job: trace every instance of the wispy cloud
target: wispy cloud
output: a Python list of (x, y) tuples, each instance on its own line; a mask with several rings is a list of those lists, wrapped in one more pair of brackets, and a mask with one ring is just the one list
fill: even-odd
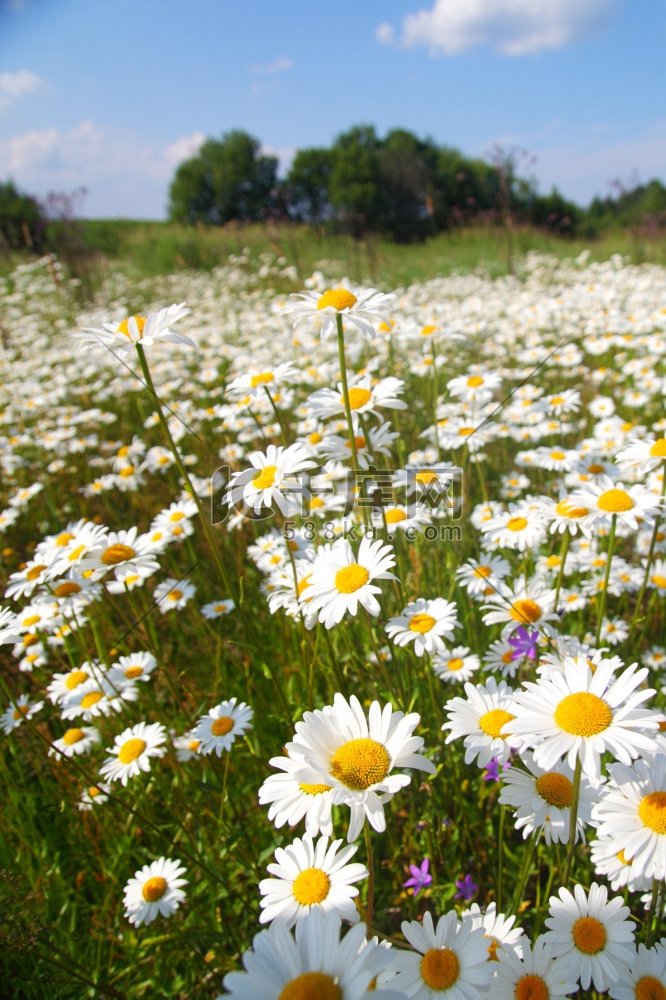
[(250, 67), (251, 71), (256, 74), (265, 74), (272, 75), (281, 73), (293, 69), (295, 64), (293, 59), (288, 57), (279, 57), (271, 62), (264, 64), (255, 64)]
[(196, 155), (206, 138), (203, 132), (197, 131), (188, 136), (183, 136), (178, 138), (165, 149), (164, 153), (164, 157), (166, 161), (174, 166), (185, 160), (189, 159)]
[(557, 49), (599, 34), (610, 22), (618, 5), (617, 0), (502, 0), (434, 0), (433, 6), (408, 15), (404, 18), (400, 34), (389, 22), (380, 24), (374, 35), (381, 44), (396, 44), (405, 48), (428, 47), (431, 56), (444, 55), (451, 56), (476, 47), (489, 47), (506, 56), (518, 56), (550, 49)]
[(14, 100), (41, 88), (44, 82), (37, 74), (25, 69), (14, 72), (0, 72), (0, 110), (8, 107)]

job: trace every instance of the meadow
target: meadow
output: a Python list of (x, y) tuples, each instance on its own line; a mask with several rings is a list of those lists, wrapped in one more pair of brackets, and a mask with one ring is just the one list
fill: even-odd
[(0, 697), (2, 820), (0, 827), (0, 995), (20, 998), (133, 997), (356, 1000), (359, 996), (539, 1000), (566, 995), (666, 1000), (666, 751), (664, 610), (666, 553), (661, 511), (666, 488), (666, 244), (618, 233), (592, 246), (515, 231), (509, 253), (504, 232), (470, 231), (408, 247), (258, 227), (217, 231), (99, 223), (89, 252), (72, 252), (71, 271), (53, 256), (7, 264), (0, 279)]

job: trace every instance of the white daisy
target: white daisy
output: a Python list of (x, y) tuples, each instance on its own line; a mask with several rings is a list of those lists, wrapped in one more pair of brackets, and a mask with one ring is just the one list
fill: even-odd
[(66, 730), (61, 738), (53, 741), (53, 745), (48, 752), (48, 756), (56, 756), (59, 760), (62, 754), (68, 757), (89, 752), (95, 744), (100, 741), (100, 732), (94, 727), (74, 727)]
[(597, 829), (595, 838), (592, 842), (590, 855), (592, 864), (596, 873), (604, 877), (610, 884), (612, 890), (616, 892), (626, 886), (631, 892), (642, 892), (651, 889), (652, 881), (641, 876), (639, 872), (634, 870), (633, 859), (627, 855), (621, 845), (622, 839), (615, 836), (608, 836), (600, 835)]
[(388, 704), (382, 710), (376, 701), (370, 705), (368, 720), (357, 698), (352, 696), (349, 702), (338, 692), (331, 707), (304, 713), (303, 721), (297, 723), (295, 741), (286, 745), (287, 752), (302, 755), (306, 765), (294, 774), (299, 783), (331, 785), (331, 800), (334, 805), (346, 804), (351, 810), (348, 838), (350, 843), (359, 836), (365, 817), (378, 833), (385, 829), (384, 803), (410, 782), (410, 775), (391, 773), (395, 767), (414, 768), (435, 774), (434, 764), (419, 753), (424, 739), (412, 735), (421, 718), (415, 713), (405, 715)]
[(596, 990), (603, 991), (620, 979), (619, 969), (622, 963), (631, 960), (634, 935), (633, 923), (629, 919), (629, 907), (625, 906), (621, 897), (615, 897), (608, 903), (608, 888), (592, 882), (588, 896), (580, 884), (575, 885), (573, 894), (563, 887), (559, 891), (559, 899), (553, 895), (550, 900), (549, 916), (545, 922), (549, 929), (544, 936), (545, 943), (552, 946), (554, 958), (562, 958), (563, 973), (568, 977), (579, 979), (583, 989), (588, 989), (592, 981)]
[(145, 651), (140, 651), (129, 655), (119, 657), (118, 661), (112, 665), (106, 675), (107, 679), (114, 684), (119, 680), (128, 681), (148, 681), (151, 674), (157, 665), (157, 661), (152, 653)]
[(498, 685), (494, 677), (489, 677), (484, 685), (465, 684), (466, 699), (458, 697), (449, 700), (444, 707), (449, 716), (449, 721), (442, 726), (442, 731), (451, 730), (446, 739), (446, 744), (464, 735), (465, 761), (468, 765), (476, 759), (479, 767), (483, 768), (496, 756), (501, 766), (508, 761), (512, 748), (518, 745), (518, 741), (506, 735), (506, 725), (515, 719), (515, 707), (512, 699), (513, 691), (502, 679)]
[(666, 949), (662, 940), (656, 947), (649, 949), (640, 943), (628, 963), (621, 965), (619, 981), (609, 987), (609, 996), (615, 1000), (661, 1000), (666, 994)]
[(101, 805), (108, 801), (111, 790), (111, 786), (101, 782), (96, 785), (90, 786), (84, 789), (81, 795), (78, 807), (79, 811), (91, 811), (93, 807)]
[(150, 770), (150, 758), (164, 756), (167, 749), (165, 745), (167, 737), (166, 728), (159, 723), (149, 724), (142, 722), (126, 729), (114, 739), (114, 746), (106, 748), (113, 756), (104, 761), (99, 773), (111, 781), (120, 780), (123, 786), (127, 785), (129, 778)]
[(454, 910), (440, 917), (435, 929), (430, 912), (424, 914), (422, 924), (416, 921), (402, 923), (402, 933), (415, 951), (400, 951), (395, 956), (390, 967), (397, 973), (392, 985), (413, 1000), (447, 1000), (480, 1000), (490, 982), (492, 972), (484, 942), (484, 928), (474, 928), (471, 920), (459, 922)]
[(360, 918), (353, 900), (359, 893), (352, 884), (368, 877), (368, 869), (361, 863), (346, 864), (358, 849), (354, 844), (338, 850), (343, 840), (335, 840), (329, 845), (329, 837), (323, 836), (315, 843), (307, 832), (302, 840), (297, 838), (286, 849), (278, 848), (275, 852), (276, 863), (268, 864), (267, 869), (275, 878), (262, 880), (259, 884), (262, 913), (259, 922), (266, 923), (278, 918), (289, 927), (309, 913), (313, 907), (320, 907), (323, 911), (336, 910), (341, 917), (353, 923)]
[[(309, 914), (297, 923), (293, 937), (283, 922), (276, 920), (265, 930), (254, 937), (253, 950), (243, 953), (244, 972), (228, 972), (222, 984), (227, 993), (214, 1000), (250, 1000), (304, 1000), (309, 997), (318, 1000), (358, 1000), (370, 990), (372, 981), (389, 966), (393, 952), (365, 939), (366, 928), (364, 924), (354, 925), (340, 941), (340, 917), (336, 911), (325, 913), (319, 908), (313, 908)], [(403, 994), (378, 985), (371, 995), (379, 1000), (404, 1000)]]
[(363, 536), (357, 558), (347, 539), (339, 539), (327, 552), (322, 554), (315, 560), (306, 592), (301, 594), (300, 601), (308, 601), (308, 611), (319, 611), (319, 622), (330, 628), (339, 623), (346, 612), (356, 616), (359, 603), (374, 617), (380, 614), (380, 606), (374, 595), (382, 591), (372, 580), (396, 579), (394, 575), (387, 571), (395, 565), (395, 558), (392, 547), (379, 540), (373, 541)]
[(7, 644), (13, 644), (20, 641), (20, 636), (17, 630), (19, 624), (17, 618), (10, 608), (2, 608), (0, 611), (0, 645)]
[(265, 454), (259, 451), (252, 452), (247, 456), (252, 468), (233, 473), (230, 483), (222, 502), (234, 507), (243, 501), (258, 514), (264, 506), (270, 508), (275, 504), (283, 515), (300, 507), (299, 498), (308, 497), (308, 491), (299, 473), (317, 467), (308, 450), (296, 443), (286, 448), (269, 444)]
[(628, 764), (642, 752), (652, 750), (655, 741), (643, 733), (631, 731), (636, 728), (658, 730), (663, 715), (636, 707), (656, 693), (653, 689), (638, 689), (648, 675), (647, 668), (636, 669), (638, 664), (631, 665), (617, 678), (613, 677), (615, 665), (612, 660), (602, 660), (593, 673), (585, 657), (565, 657), (563, 673), (554, 673), (536, 683), (528, 682), (513, 696), (517, 717), (507, 723), (504, 731), (524, 746), (534, 748), (534, 759), (539, 766), (549, 770), (565, 755), (572, 769), (580, 757), (583, 770), (594, 784), (600, 778), (600, 755), (609, 750), (622, 763)]
[(372, 288), (358, 289), (353, 293), (347, 288), (340, 287), (326, 291), (322, 294), (315, 292), (296, 293), (291, 296), (292, 301), (283, 308), (284, 313), (297, 317), (294, 323), (295, 327), (312, 321), (316, 318), (321, 321), (321, 339), (325, 340), (336, 328), (336, 319), (339, 315), (352, 324), (364, 335), (372, 340), (376, 335), (373, 323), (386, 322), (395, 300), (395, 295), (381, 293)]
[(542, 516), (539, 511), (523, 505), (509, 504), (508, 509), (500, 514), (492, 518), (481, 526), (482, 533), (487, 536), (488, 542), (501, 548), (507, 548), (516, 549), (521, 552), (535, 548), (545, 537), (546, 532)]
[(234, 602), (231, 599), (227, 598), (208, 603), (200, 608), (201, 613), (206, 619), (211, 620), (218, 618), (231, 612), (235, 606)]
[(395, 644), (402, 647), (413, 641), (416, 655), (421, 656), (427, 653), (444, 652), (444, 639), (453, 639), (453, 629), (459, 625), (456, 605), (441, 598), (430, 600), (420, 598), (407, 605), (399, 616), (390, 619), (385, 627), (387, 634)]
[(445, 650), (434, 657), (432, 661), (432, 668), (435, 674), (442, 680), (449, 683), (462, 682), (468, 681), (480, 667), (480, 660), (478, 655), (470, 653), (469, 647), (463, 646), (458, 646), (449, 650)]
[(196, 591), (196, 586), (186, 579), (167, 578), (157, 586), (153, 592), (153, 597), (162, 613), (166, 613), (172, 610), (183, 608), (194, 595)]
[(236, 704), (237, 699), (234, 697), (211, 708), (208, 713), (199, 720), (193, 732), (193, 738), (201, 743), (197, 751), (204, 756), (215, 751), (219, 757), (223, 750), (229, 751), (238, 736), (242, 736), (251, 725), (253, 710), (245, 703)]
[(287, 757), (275, 757), (270, 760), (271, 765), (280, 769), (283, 773), (270, 775), (259, 788), (259, 803), (263, 805), (270, 803), (268, 818), (278, 829), (284, 825), (294, 826), (304, 818), (306, 830), (312, 837), (322, 834), (328, 836), (332, 835), (333, 829), (331, 814), (331, 795), (332, 785), (325, 783), (301, 783), (295, 776), (296, 772), (303, 769), (304, 763), (302, 755), (294, 753)]
[(590, 483), (585, 489), (573, 491), (570, 498), (573, 505), (587, 507), (590, 512), (585, 519), (591, 523), (610, 524), (613, 518), (617, 517), (617, 523), (635, 531), (639, 529), (638, 519), (644, 524), (651, 524), (655, 513), (660, 509), (663, 499), (652, 491), (638, 484), (626, 488), (623, 483), (614, 481), (609, 477), (602, 477), (597, 484)]
[(85, 328), (82, 333), (73, 334), (82, 344), (83, 351), (102, 346), (111, 348), (122, 358), (129, 354), (135, 344), (139, 343), (143, 346), (151, 346), (157, 342), (166, 342), (184, 344), (194, 347), (194, 342), (185, 335), (176, 333), (170, 329), (171, 325), (190, 313), (190, 309), (183, 303), (172, 305), (155, 313), (150, 313), (145, 317), (135, 315), (127, 317), (119, 323), (104, 323), (101, 328)]
[[(527, 772), (514, 765), (504, 775), (499, 801), (515, 810), (515, 829), (523, 829), (523, 837), (527, 838), (534, 830), (542, 829), (547, 844), (568, 842), (570, 826), (570, 809), (573, 797), (573, 784), (574, 772), (566, 762), (560, 762), (551, 770), (545, 770), (536, 764), (532, 753), (522, 750), (519, 760), (528, 768)], [(576, 830), (576, 840), (584, 837), (585, 826), (591, 824), (592, 808), (598, 797), (598, 786), (592, 785), (585, 775), (581, 777)]]
[(487, 948), (487, 961), (496, 961), (502, 952), (512, 952), (520, 957), (522, 953), (522, 945), (523, 929), (519, 927), (514, 927), (516, 917), (497, 913), (496, 902), (490, 902), (483, 913), (478, 904), (473, 903), (469, 910), (464, 911), (460, 914), (462, 921), (470, 920), (474, 928), (483, 927), (485, 940), (489, 942)]
[(188, 882), (181, 877), (186, 871), (179, 860), (172, 860), (162, 857), (136, 872), (133, 878), (129, 879), (124, 889), (125, 917), (136, 927), (144, 924), (148, 925), (159, 915), (169, 917), (185, 899), (186, 895), (181, 887)]
[(548, 1000), (575, 992), (577, 988), (576, 981), (567, 982), (562, 972), (562, 962), (552, 958), (552, 946), (546, 943), (543, 937), (538, 937), (531, 948), (528, 942), (522, 943), (522, 957), (518, 957), (515, 951), (501, 949), (498, 953), (499, 966), (496, 970), (496, 975), (492, 982), (492, 992), (493, 1000)]
[(16, 700), (16, 707), (11, 703), (0, 717), (0, 728), (5, 734), (9, 734), (23, 722), (25, 718), (30, 719), (42, 708), (44, 701), (35, 702), (31, 702), (28, 694), (22, 694)]

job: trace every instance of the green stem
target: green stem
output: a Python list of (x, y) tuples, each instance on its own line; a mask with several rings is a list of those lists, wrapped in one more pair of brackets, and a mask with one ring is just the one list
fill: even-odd
[[(498, 837), (498, 865), (497, 888), (497, 894), (496, 905), (498, 913), (502, 912), (503, 892), (504, 843), (504, 836), (506, 817), (506, 805), (502, 804), (500, 808), (499, 830)], [(500, 792), (501, 790), (501, 777), (500, 779)]]
[(519, 876), (519, 880), (515, 890), (512, 908), (511, 912), (515, 914), (518, 912), (524, 890), (528, 880), (534, 854), (536, 848), (540, 837), (541, 829), (538, 828), (533, 831), (525, 845), (523, 859)]
[[(348, 429), (348, 437), (351, 451), (354, 476), (359, 472), (358, 459), (350, 401), (347, 379), (345, 354), (344, 335), (342, 316), (338, 313), (336, 319), (338, 355), (343, 398)], [(363, 504), (362, 509), (364, 524), (368, 526), (368, 511)]]
[(569, 837), (562, 881), (562, 887), (567, 888), (570, 874), (577, 832), (577, 816), (580, 792), (580, 788), (582, 769), (582, 762), (580, 757), (578, 757), (576, 763), (574, 775), (570, 816)]
[(565, 564), (569, 547), (570, 539), (570, 533), (567, 527), (565, 531), (560, 552), (560, 567), (556, 587), (554, 606), (554, 609), (557, 613), (557, 608), (559, 596), (564, 575)]
[(285, 425), (281, 414), (277, 408), (272, 396), (267, 386), (263, 386), (269, 400), (275, 416), (280, 426), (283, 445), (285, 449), (288, 447), (288, 440)]
[(366, 911), (367, 934), (368, 940), (372, 935), (372, 929), (371, 929), (374, 905), (374, 862), (370, 828), (367, 818), (364, 825), (364, 832), (368, 873), (368, 887)]
[[(661, 513), (656, 515), (650, 546), (644, 578), (637, 599), (634, 614), (632, 618), (630, 629), (630, 634), (637, 622), (649, 579), (649, 575), (661, 522)], [(662, 480), (661, 497), (666, 497), (666, 461), (662, 467)]]
[(612, 518), (606, 566), (605, 572), (603, 589), (599, 600), (599, 604), (595, 644), (598, 648), (600, 636), (607, 600), (607, 591), (613, 553), (614, 549), (617, 515), (613, 514)]

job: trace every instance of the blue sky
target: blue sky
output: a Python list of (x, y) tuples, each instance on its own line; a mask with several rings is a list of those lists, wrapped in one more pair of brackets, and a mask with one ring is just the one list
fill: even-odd
[(607, 194), (612, 179), (666, 177), (666, 3), (662, 0), (304, 0), (0, 0), (0, 180), (11, 176), (22, 189), (38, 195), (86, 186), (85, 214), (95, 217), (163, 218), (165, 214), (169, 182), (178, 163), (196, 150), (204, 137), (243, 127), (279, 156), (284, 170), (297, 148), (330, 144), (337, 134), (358, 123), (373, 123), (381, 136), (392, 127), (403, 127), (474, 156), (483, 156), (495, 142), (523, 147), (538, 159), (531, 169), (545, 192), (554, 186), (583, 205), (597, 194)]

